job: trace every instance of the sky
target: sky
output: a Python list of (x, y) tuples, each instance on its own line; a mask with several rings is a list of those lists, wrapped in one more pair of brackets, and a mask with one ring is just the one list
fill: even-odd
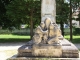
[(64, 1), (69, 3), (69, 0), (66, 0)]

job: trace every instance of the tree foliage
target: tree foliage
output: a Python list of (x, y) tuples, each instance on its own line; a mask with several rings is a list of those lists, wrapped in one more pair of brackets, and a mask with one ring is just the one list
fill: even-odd
[[(26, 24), (30, 25), (31, 12), (33, 9), (33, 20), (35, 23), (35, 25), (38, 21), (39, 24), (40, 16), (40, 1), (28, 0), (13, 0), (11, 3), (6, 6), (7, 12), (6, 12), (8, 19), (9, 19), (13, 22), (11, 23), (15, 23), (16, 27), (17, 26), (21, 24)], [(36, 22), (35, 22), (35, 21), (36, 21)]]
[[(0, 22), (1, 20), (0, 25), (3, 25), (7, 27), (10, 26), (14, 26), (19, 27), (20, 24), (28, 24), (30, 28), (30, 23), (32, 11), (33, 11), (33, 16), (32, 17), (33, 23), (33, 27), (35, 27), (40, 23), (41, 19), (41, 13), (40, 15), (41, 9), (41, 0), (0, 0), (0, 14), (1, 12), (0, 17)], [(69, 20), (70, 8), (68, 3), (64, 3), (64, 0), (56, 0), (56, 6), (57, 10), (56, 8), (57, 12), (56, 10), (57, 16), (56, 14), (57, 22), (62, 22), (60, 21), (65, 22), (68, 20)], [(73, 8), (76, 7), (80, 7), (80, 0), (71, 0), (71, 3)]]
[(57, 13), (56, 11), (57, 14), (56, 19), (57, 17), (57, 22), (60, 23), (61, 28), (62, 32), (63, 37), (64, 35), (64, 25), (62, 25), (66, 22), (69, 22), (67, 21), (69, 17), (69, 10), (70, 12), (69, 8), (69, 4), (64, 2), (64, 0), (56, 0), (56, 4), (57, 2), (56, 7)]
[(60, 22), (62, 20), (64, 22), (66, 22), (68, 18), (69, 14), (69, 10), (70, 12), (69, 8), (69, 4), (64, 2), (64, 0), (56, 0), (57, 5), (56, 3), (57, 7), (56, 6), (57, 13), (56, 11), (57, 15), (57, 22)]
[(0, 26), (1, 26), (5, 27), (3, 26), (7, 27), (11, 24), (9, 24), (11, 21), (7, 19), (6, 14), (6, 10), (5, 6), (9, 4), (12, 0), (0, 0)]

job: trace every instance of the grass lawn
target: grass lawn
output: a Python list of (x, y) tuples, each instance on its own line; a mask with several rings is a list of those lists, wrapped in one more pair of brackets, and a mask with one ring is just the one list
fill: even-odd
[(15, 35), (9, 34), (11, 35), (0, 35), (0, 39), (11, 39), (9, 38), (18, 39), (30, 39), (30, 36), (19, 35)]
[[(30, 36), (22, 35), (11, 35), (13, 34), (6, 35), (2, 34), (1, 36), (0, 34), (0, 42), (26, 42), (30, 40)], [(80, 35), (76, 36), (73, 36), (73, 41), (71, 42), (76, 43), (80, 43)], [(65, 35), (64, 38), (66, 38), (68, 41), (70, 38), (70, 36), (69, 35)]]
[(13, 35), (9, 34), (11, 35), (6, 35), (2, 34), (1, 36), (0, 34), (0, 42), (26, 42), (30, 40), (30, 36), (20, 35)]
[[(73, 34), (73, 38), (72, 42), (75, 43), (80, 43), (80, 35), (77, 36), (77, 35), (74, 36)], [(67, 39), (70, 40), (70, 35), (66, 35), (66, 36), (63, 37)]]

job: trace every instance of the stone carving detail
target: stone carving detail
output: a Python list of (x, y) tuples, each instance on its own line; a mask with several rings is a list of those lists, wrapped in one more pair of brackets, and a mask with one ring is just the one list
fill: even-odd
[(35, 33), (33, 37), (33, 43), (35, 44), (39, 44), (41, 42), (43, 34), (43, 31), (39, 25), (35, 30)]
[(34, 34), (33, 39), (34, 44), (43, 44), (41, 43), (46, 44), (50, 44), (59, 43), (59, 38), (58, 37), (62, 36), (61, 33), (61, 31), (58, 27), (56, 23), (52, 23), (51, 19), (47, 17), (44, 22), (41, 22), (40, 26), (38, 26), (35, 30)]

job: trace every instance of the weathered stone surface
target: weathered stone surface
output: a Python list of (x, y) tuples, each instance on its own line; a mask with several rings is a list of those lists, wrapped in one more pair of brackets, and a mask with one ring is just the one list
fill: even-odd
[(18, 56), (23, 56), (21, 57), (26, 56), (32, 56), (32, 46), (27, 46), (25, 45), (21, 47), (18, 49)]
[(65, 38), (62, 36), (58, 36), (59, 40), (63, 40)]
[(80, 60), (80, 58), (54, 58), (48, 57), (50, 58), (44, 57), (17, 57), (17, 55), (16, 55), (12, 57), (7, 60)]
[(45, 30), (45, 26), (44, 22), (41, 22), (40, 26), (42, 30)]
[(62, 47), (60, 45), (54, 44), (56, 45), (33, 45), (32, 55), (35, 56), (50, 57), (61, 57), (62, 55)]
[(45, 20), (44, 21), (45, 27), (48, 31), (50, 25), (52, 22), (50, 18), (48, 17), (47, 16)]
[(79, 56), (79, 52), (76, 46), (67, 40), (65, 39), (60, 41), (62, 42), (60, 43), (62, 46), (62, 50), (63, 54), (62, 57), (73, 58), (78, 58)]
[[(78, 49), (73, 44), (68, 42), (67, 40), (63, 40), (63, 42), (66, 42), (66, 43), (63, 43), (62, 42), (60, 43), (61, 45), (58, 44), (56, 45), (55, 43), (54, 45), (49, 45), (49, 44), (41, 44), (41, 45), (35, 45), (33, 46), (34, 47), (34, 50), (33, 49), (31, 50), (32, 52), (31, 53), (29, 51), (26, 51), (26, 49), (24, 50), (23, 48), (22, 51), (18, 51), (19, 53), (18, 56), (22, 56), (22, 57), (25, 57), (28, 56), (31, 57), (31, 56), (36, 56), (32, 53), (35, 50), (35, 53), (39, 54), (41, 56), (41, 54), (40, 51), (42, 51), (43, 53), (46, 53), (48, 51), (51, 52), (51, 51), (55, 52), (54, 51), (57, 52), (59, 49), (60, 46), (63, 49), (61, 51), (62, 52), (62, 56), (61, 57), (67, 57), (67, 58), (71, 58), (72, 57), (72, 58), (76, 58), (79, 57), (79, 52)], [(53, 49), (50, 51), (48, 50), (49, 48), (48, 47), (51, 47)], [(56, 48), (57, 45), (58, 49), (54, 49), (54, 46)], [(56, 57), (56, 56), (53, 55), (53, 56), (50, 57)], [(46, 50), (46, 52), (43, 52), (44, 51)], [(42, 54), (42, 57), (44, 54)], [(58, 55), (57, 57), (59, 57)], [(47, 55), (49, 57), (49, 56)], [(62, 41), (62, 40), (61, 40)], [(55, 50), (56, 50), (56, 51)], [(38, 52), (38, 53), (37, 52)], [(39, 53), (40, 53), (40, 54)], [(46, 54), (45, 54), (46, 55)], [(37, 55), (38, 56), (38, 55)]]
[(42, 41), (43, 31), (39, 25), (35, 30), (33, 38), (33, 42), (34, 44), (38, 44)]
[(55, 0), (42, 0), (41, 7), (41, 21), (43, 21), (47, 18), (45, 17), (49, 17), (52, 21), (52, 22), (56, 22), (56, 5)]
[(24, 45), (22, 46), (18, 49), (18, 56), (31, 56), (32, 54), (32, 45), (33, 41), (32, 40), (28, 42)]

